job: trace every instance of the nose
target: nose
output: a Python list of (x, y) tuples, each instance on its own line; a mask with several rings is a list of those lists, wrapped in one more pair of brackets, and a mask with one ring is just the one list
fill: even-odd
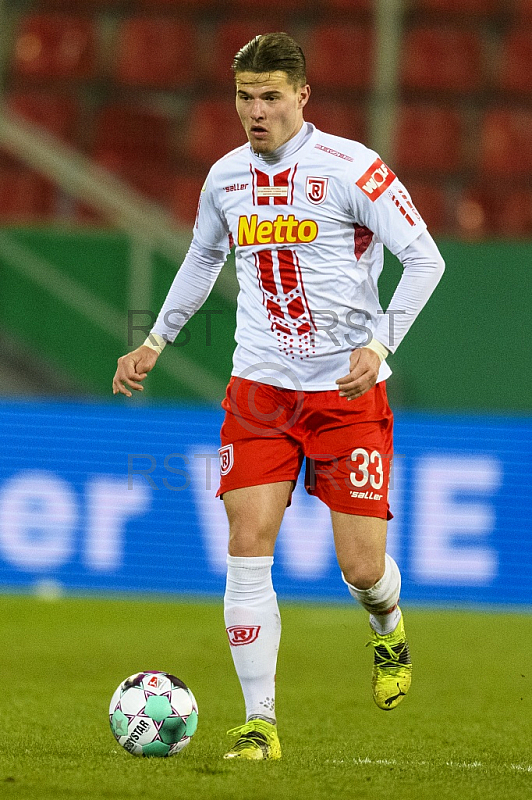
[(251, 116), (253, 120), (258, 120), (264, 118), (264, 107), (262, 102), (260, 99), (256, 99), (253, 103), (251, 109)]

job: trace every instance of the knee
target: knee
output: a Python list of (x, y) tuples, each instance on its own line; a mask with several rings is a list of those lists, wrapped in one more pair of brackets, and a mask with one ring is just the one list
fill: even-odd
[(260, 556), (273, 554), (276, 536), (276, 530), (264, 519), (251, 518), (245, 513), (241, 515), (236, 515), (229, 519), (229, 554), (236, 556)]
[(357, 563), (352, 565), (345, 565), (342, 569), (342, 573), (347, 583), (356, 588), (362, 590), (370, 589), (383, 577), (385, 566), (374, 563)]

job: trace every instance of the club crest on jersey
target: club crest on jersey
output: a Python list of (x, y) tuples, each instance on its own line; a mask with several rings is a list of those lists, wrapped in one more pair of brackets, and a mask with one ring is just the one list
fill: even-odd
[(240, 626), (237, 625), (226, 628), (226, 629), (230, 644), (232, 647), (250, 644), (257, 639), (261, 626)]
[(372, 202), (376, 201), (390, 185), (395, 180), (396, 176), (390, 168), (378, 157), (364, 174), (356, 181), (356, 185), (369, 197)]
[(220, 471), (221, 475), (225, 475), (229, 473), (229, 472), (233, 466), (234, 461), (234, 457), (233, 444), (231, 443), (220, 448), (219, 451), (220, 467)]
[(307, 198), (312, 204), (317, 205), (323, 203), (327, 196), (328, 184), (328, 178), (316, 177), (308, 176), (306, 180), (306, 194)]

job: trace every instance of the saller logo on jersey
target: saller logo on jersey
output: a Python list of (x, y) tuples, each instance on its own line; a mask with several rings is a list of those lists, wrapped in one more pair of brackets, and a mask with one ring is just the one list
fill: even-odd
[(226, 629), (230, 644), (232, 647), (250, 644), (257, 639), (261, 626), (231, 626)]
[(259, 222), (258, 215), (254, 214), (249, 217), (245, 216), (239, 217), (237, 242), (241, 246), (245, 246), (261, 244), (282, 244), (309, 243), (316, 239), (318, 232), (318, 224), (313, 220), (297, 220), (292, 213), (286, 217), (279, 214), (274, 221), (266, 220)]
[(355, 184), (373, 201), (377, 200), (394, 180), (396, 176), (388, 166), (378, 157), (374, 162)]

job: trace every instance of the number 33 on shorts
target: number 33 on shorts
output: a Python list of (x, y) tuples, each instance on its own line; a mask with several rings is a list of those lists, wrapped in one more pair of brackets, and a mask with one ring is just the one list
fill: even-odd
[[(356, 448), (351, 455), (351, 460), (356, 463), (350, 474), (350, 480), (354, 487), (361, 487), (368, 484), (374, 489), (378, 489), (382, 488), (384, 478), (382, 456), (378, 451), (374, 450), (370, 453), (364, 448)], [(375, 466), (374, 472), (370, 474), (369, 467), (374, 464)], [(358, 459), (362, 460), (358, 464)]]

